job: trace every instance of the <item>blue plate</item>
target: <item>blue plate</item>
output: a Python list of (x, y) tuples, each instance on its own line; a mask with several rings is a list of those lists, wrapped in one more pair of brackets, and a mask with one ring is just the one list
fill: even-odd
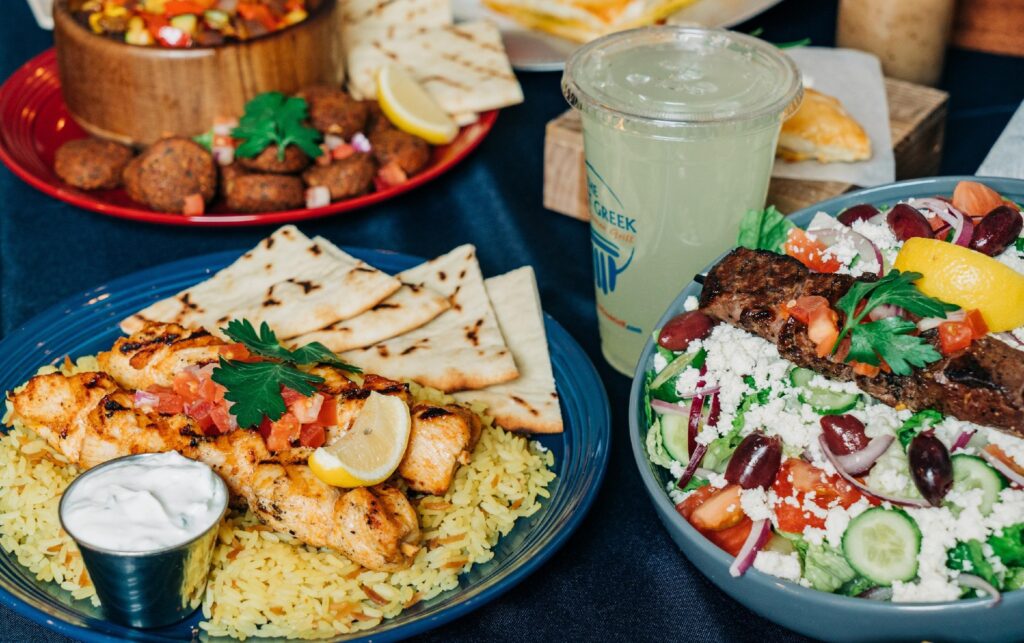
[[(462, 615), (493, 600), (542, 565), (560, 547), (579, 524), (595, 498), (608, 463), (610, 432), (609, 401), (599, 376), (583, 350), (557, 322), (547, 315), (545, 321), (557, 388), (561, 399), (566, 431), (561, 435), (541, 436), (538, 440), (554, 452), (557, 477), (549, 488), (551, 495), (536, 514), (522, 520), (496, 546), (493, 560), (475, 566), (461, 577), (459, 587), (415, 606), (369, 631), (337, 640), (393, 641), (418, 634)], [(30, 378), (41, 365), (58, 363), (66, 354), (74, 357), (106, 350), (119, 335), (119, 319), (207, 278), (236, 259), (243, 251), (230, 251), (186, 259), (132, 274), (72, 297), (36, 317), (0, 342), (0, 392), (9, 390)], [(157, 630), (138, 631), (111, 623), (86, 601), (75, 601), (55, 584), (38, 581), (9, 554), (0, 550), (0, 602), (21, 615), (72, 638), (88, 641), (146, 640), (151, 641), (190, 640), (197, 629), (198, 615), (179, 625)], [(346, 252), (392, 274), (423, 262), (414, 256), (348, 247)]]
[[(992, 608), (987, 600), (978, 599), (941, 603), (898, 604), (846, 597), (814, 590), (750, 569), (740, 578), (732, 578), (727, 571), (733, 558), (706, 539), (678, 514), (666, 491), (671, 475), (648, 460), (644, 444), (647, 429), (642, 406), (643, 372), (653, 360), (654, 345), (650, 340), (639, 360), (631, 391), (629, 420), (632, 450), (643, 481), (661, 520), (680, 549), (714, 584), (748, 608), (768, 619), (811, 637), (831, 641), (1014, 641), (1024, 640), (1024, 590), (1007, 593), (999, 606)], [(859, 203), (890, 204), (909, 198), (951, 195), (959, 180), (978, 180), (974, 177), (941, 177), (907, 181), (849, 193), (795, 213), (790, 219), (799, 226), (807, 227), (816, 212), (823, 211), (834, 216), (846, 208)], [(1018, 202), (1024, 200), (1024, 180), (982, 178), (983, 182), (1005, 196)], [(702, 286), (692, 281), (673, 302), (659, 322), (658, 328), (684, 309), (684, 301), (689, 295), (699, 296)]]

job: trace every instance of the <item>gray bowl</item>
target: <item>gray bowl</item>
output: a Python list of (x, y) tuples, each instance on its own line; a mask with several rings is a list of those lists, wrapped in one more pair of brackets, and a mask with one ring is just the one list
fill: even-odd
[[(631, 389), (629, 420), (632, 450), (645, 486), (665, 527), (684, 555), (719, 588), (748, 608), (770, 620), (808, 636), (831, 641), (1019, 641), (1024, 640), (1024, 590), (1007, 593), (999, 606), (991, 607), (985, 598), (939, 603), (895, 604), (841, 596), (814, 590), (750, 569), (740, 578), (730, 577), (728, 568), (733, 559), (705, 538), (677, 513), (665, 490), (672, 476), (648, 460), (645, 447), (646, 426), (641, 395), (644, 371), (652, 361), (654, 343), (649, 340), (640, 358)], [(795, 213), (791, 219), (799, 226), (806, 226), (817, 211), (825, 211), (833, 216), (847, 207), (860, 203), (889, 204), (908, 198), (951, 194), (957, 182), (977, 177), (941, 177), (913, 180), (852, 192)], [(1024, 180), (991, 178), (982, 181), (1005, 196), (1019, 202), (1024, 201)], [(700, 294), (701, 285), (691, 281), (671, 304), (659, 322), (658, 327), (683, 310), (683, 303), (687, 296)]]

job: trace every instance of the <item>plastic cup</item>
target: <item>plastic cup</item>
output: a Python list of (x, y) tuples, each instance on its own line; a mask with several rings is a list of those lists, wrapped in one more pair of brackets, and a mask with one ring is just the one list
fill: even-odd
[(685, 27), (663, 26), (621, 32), (598, 39), (576, 51), (566, 65), (561, 87), (568, 102), (582, 114), (598, 320), (603, 355), (617, 371), (632, 374), (646, 339), (669, 302), (696, 273), (735, 242), (738, 222), (746, 211), (764, 207), (781, 122), (797, 108), (802, 95), (801, 75), (792, 61), (775, 46), (751, 36), (727, 31)]

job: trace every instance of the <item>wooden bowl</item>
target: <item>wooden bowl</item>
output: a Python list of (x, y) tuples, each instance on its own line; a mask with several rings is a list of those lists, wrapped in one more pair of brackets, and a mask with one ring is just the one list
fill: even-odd
[(55, 41), (61, 85), (70, 113), (85, 130), (94, 135), (130, 144), (148, 144), (168, 134), (193, 136), (209, 130), (216, 117), (241, 116), (246, 102), (261, 92), (274, 91), (293, 93), (304, 86), (314, 84), (340, 85), (343, 78), (339, 30), (335, 20), (336, 0), (311, 0), (309, 18), (291, 27), (249, 40), (214, 47), (179, 49), (130, 45), (92, 32), (72, 17), (65, 0), (57, 0), (54, 7)]

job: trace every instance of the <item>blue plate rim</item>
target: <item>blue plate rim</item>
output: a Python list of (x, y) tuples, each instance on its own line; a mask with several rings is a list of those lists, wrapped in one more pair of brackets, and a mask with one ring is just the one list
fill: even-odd
[[(474, 596), (420, 619), (382, 630), (375, 628), (337, 639), (348, 641), (395, 641), (423, 633), (450, 622), (498, 598), (536, 571), (554, 555), (577, 529), (590, 510), (604, 481), (610, 457), (611, 429), (611, 409), (606, 389), (592, 361), (568, 331), (548, 313), (544, 312), (545, 329), (550, 344), (557, 339), (567, 358), (574, 362), (582, 379), (590, 382), (598, 397), (586, 396), (588, 410), (597, 418), (602, 429), (592, 442), (597, 466), (592, 485), (585, 490), (568, 517), (534, 556), (526, 559), (504, 578)], [(31, 338), (34, 326), (42, 326), (45, 319), (64, 313), (99, 295), (142, 283), (151, 283), (157, 278), (201, 264), (218, 268), (205, 268), (208, 273), (226, 265), (248, 250), (239, 249), (214, 252), (180, 259), (142, 269), (68, 296), (33, 316), (0, 339), (0, 351), (24, 334)], [(60, 620), (18, 598), (0, 582), (0, 604), (37, 624), (71, 638), (91, 643), (104, 643), (120, 641), (125, 639)], [(406, 264), (410, 266), (427, 261), (420, 257), (390, 250), (343, 246), (343, 250), (373, 264), (371, 257), (386, 256), (387, 260)], [(175, 638), (147, 636), (147, 630), (134, 630), (142, 638), (169, 641)]]
[[(651, 471), (645, 443), (640, 437), (640, 430), (643, 377), (642, 365), (648, 363), (653, 351), (653, 342), (649, 339), (637, 363), (631, 386), (628, 411), (630, 441), (634, 459), (648, 495), (669, 532), (669, 525), (682, 532), (701, 553), (714, 561), (726, 575), (733, 558), (705, 538), (677, 512), (674, 505)], [(759, 591), (780, 591), (797, 600), (813, 600), (829, 607), (862, 612), (866, 616), (877, 614), (876, 610), (910, 615), (958, 614), (962, 612), (976, 612), (978, 608), (988, 609), (990, 601), (981, 598), (941, 602), (903, 603), (871, 601), (833, 594), (804, 587), (796, 583), (775, 577), (751, 568), (737, 581), (750, 580)], [(831, 216), (838, 214), (835, 208), (837, 204), (877, 203), (888, 194), (951, 185), (964, 180), (981, 181), (1004, 193), (1011, 192), (1024, 195), (1024, 180), (1001, 177), (956, 175), (913, 179), (848, 192), (797, 211), (786, 217), (802, 228), (806, 226), (817, 212), (825, 211)], [(682, 310), (682, 303), (687, 295), (700, 292), (700, 284), (691, 280), (681, 289), (680, 293), (669, 305), (656, 326), (661, 327), (676, 311)], [(1019, 610), (1024, 607), (1024, 589), (1003, 596), (1001, 608)], [(730, 248), (702, 269), (703, 274), (730, 252)], [(718, 585), (717, 579), (703, 574)], [(688, 554), (677, 546), (688, 559)], [(733, 593), (722, 589), (728, 596)], [(778, 621), (765, 614), (770, 620)]]

